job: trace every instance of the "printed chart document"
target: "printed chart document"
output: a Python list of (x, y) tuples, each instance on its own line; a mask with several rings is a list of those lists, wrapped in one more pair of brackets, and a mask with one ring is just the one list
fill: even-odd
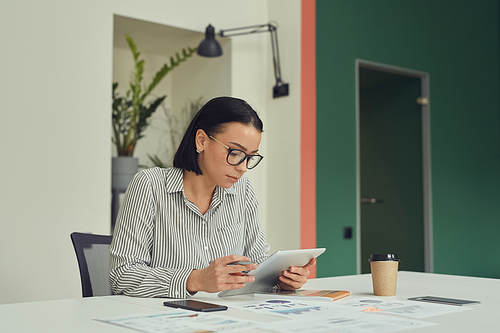
[(470, 308), (402, 300), (390, 300), (378, 297), (369, 297), (346, 299), (333, 302), (307, 302), (302, 300), (296, 301), (277, 297), (272, 299), (256, 299), (252, 301), (234, 303), (230, 306), (251, 312), (288, 318), (290, 320), (270, 323), (266, 324), (265, 329), (280, 332), (323, 332), (376, 333), (391, 332), (413, 328), (431, 326), (437, 324), (416, 320), (422, 318), (466, 310)]
[(434, 324), (411, 319), (394, 316), (385, 316), (365, 310), (373, 309), (371, 305), (367, 305), (363, 303), (352, 302), (347, 305), (340, 305), (341, 301), (335, 302), (314, 302), (294, 301), (287, 299), (274, 299), (250, 301), (232, 304), (232, 306), (240, 309), (266, 315), (271, 315), (288, 318), (290, 320), (270, 323), (266, 324), (265, 329), (280, 332), (313, 332), (318, 333), (325, 332), (333, 332), (340, 333), (344, 332), (355, 333), (374, 333), (391, 332), (404, 329), (429, 326)]
[(197, 332), (217, 332), (221, 331), (228, 332), (236, 332), (242, 330), (249, 330), (254, 329), (261, 325), (260, 323), (211, 313), (206, 313), (183, 310), (179, 311), (144, 314), (139, 314), (101, 319), (96, 320), (125, 327), (147, 333), (170, 332), (186, 333)]
[(341, 308), (333, 306), (333, 302), (309, 302), (298, 300), (292, 300), (284, 298), (280, 298), (262, 299), (256, 298), (256, 300), (236, 303), (231, 304), (231, 307), (260, 314), (279, 316), (277, 317), (293, 318), (306, 317), (310, 319), (319, 315), (331, 313), (331, 309), (338, 309), (335, 311), (348, 312), (356, 312), (360, 310), (348, 307)]
[(386, 300), (374, 297), (364, 297), (366, 298), (361, 298), (346, 300), (341, 302), (337, 302), (336, 305), (352, 309), (356, 309), (362, 312), (373, 312), (381, 314), (386, 314), (399, 315), (414, 318), (423, 318), (457, 312), (463, 311), (472, 309), (469, 307), (461, 307), (450, 305), (445, 305), (403, 300)]
[(369, 297), (349, 299), (345, 299), (334, 302), (326, 302), (306, 301), (306, 299), (297, 299), (293, 300), (285, 297), (277, 297), (265, 299), (257, 298), (253, 301), (242, 302), (231, 304), (231, 306), (240, 309), (263, 314), (289, 318), (295, 318), (307, 315), (307, 317), (322, 315), (326, 313), (347, 313), (356, 312), (399, 315), (414, 318), (423, 318), (468, 310), (472, 308), (421, 302), (402, 300), (388, 300), (375, 297)]
[(417, 328), (435, 325), (434, 323), (429, 323), (421, 321), (392, 316), (382, 316), (370, 313), (354, 312), (356, 313), (337, 314), (333, 313), (323, 316), (323, 315), (314, 317), (314, 320), (303, 318), (287, 321), (275, 322), (266, 325), (266, 329), (283, 333), (294, 332), (301, 333), (305, 332), (326, 333), (379, 333), (399, 331), (412, 328)]
[(215, 313), (206, 313), (183, 310), (176, 310), (165, 312), (149, 314), (141, 314), (108, 318), (97, 320), (149, 333), (166, 332), (180, 332), (184, 333), (197, 332), (235, 332), (243, 330), (250, 331), (260, 328), (277, 332), (312, 332), (319, 333), (323, 332), (350, 333), (381, 333), (435, 325), (417, 319), (463, 311), (471, 310), (470, 307), (446, 305), (369, 296), (365, 297), (344, 299), (333, 302), (308, 302), (301, 299), (297, 300), (275, 298), (267, 299), (255, 298), (251, 300), (230, 303), (229, 307), (251, 312), (258, 315), (252, 317), (259, 319), (261, 315), (269, 315), (284, 318), (265, 324), (255, 321), (226, 316)]

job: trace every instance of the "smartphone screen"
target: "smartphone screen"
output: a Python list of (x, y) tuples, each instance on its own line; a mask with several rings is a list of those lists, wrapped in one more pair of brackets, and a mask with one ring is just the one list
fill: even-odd
[(209, 303), (188, 299), (184, 300), (172, 301), (163, 302), (164, 306), (169, 306), (169, 307), (185, 309), (195, 311), (209, 312), (212, 311), (222, 311), (227, 310), (227, 306), (225, 306)]

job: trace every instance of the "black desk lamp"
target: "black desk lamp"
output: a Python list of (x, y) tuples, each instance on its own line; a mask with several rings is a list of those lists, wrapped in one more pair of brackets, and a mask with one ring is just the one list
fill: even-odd
[[(289, 95), (289, 84), (283, 82), (282, 83), (277, 33), (277, 29), (275, 25), (270, 23), (266, 24), (221, 30), (219, 31), (218, 35), (222, 37), (230, 37), (240, 35), (244, 35), (253, 33), (270, 32), (272, 48), (274, 71), (276, 82), (276, 84), (273, 88), (273, 98), (275, 98)], [(223, 55), (222, 48), (215, 38), (215, 29), (209, 24), (206, 30), (205, 39), (199, 44), (197, 53), (201, 56), (208, 57), (215, 57)]]

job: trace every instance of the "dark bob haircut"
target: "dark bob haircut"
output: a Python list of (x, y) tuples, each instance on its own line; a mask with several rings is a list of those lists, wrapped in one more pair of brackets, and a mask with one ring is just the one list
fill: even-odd
[(225, 123), (237, 122), (254, 127), (261, 132), (263, 131), (263, 123), (255, 111), (243, 100), (231, 97), (217, 97), (206, 103), (198, 112), (192, 120), (185, 133), (173, 160), (173, 166), (179, 168), (194, 172), (198, 175), (202, 174), (198, 164), (195, 142), (196, 130), (201, 129), (209, 135), (213, 135), (221, 132)]

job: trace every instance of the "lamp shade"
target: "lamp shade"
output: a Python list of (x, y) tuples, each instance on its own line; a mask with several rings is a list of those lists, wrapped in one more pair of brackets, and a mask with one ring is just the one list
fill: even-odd
[(213, 27), (209, 24), (207, 28), (206, 27), (205, 39), (199, 44), (197, 52), (198, 55), (206, 57), (215, 57), (220, 56), (223, 54), (221, 46), (215, 38), (215, 31)]

